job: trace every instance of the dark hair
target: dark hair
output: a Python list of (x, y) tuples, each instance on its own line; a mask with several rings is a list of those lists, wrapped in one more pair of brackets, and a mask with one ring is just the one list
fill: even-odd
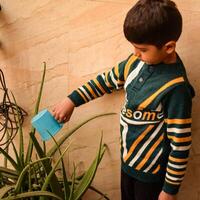
[(158, 47), (162, 47), (166, 43), (172, 40), (177, 41), (181, 35), (182, 29), (182, 17), (174, 2), (170, 0), (139, 0), (130, 10), (127, 14), (124, 24), (124, 34), (128, 41), (138, 44), (149, 44), (154, 45)]

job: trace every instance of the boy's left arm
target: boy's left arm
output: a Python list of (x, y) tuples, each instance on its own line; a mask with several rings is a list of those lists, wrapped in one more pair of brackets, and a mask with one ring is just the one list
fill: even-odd
[(158, 199), (159, 200), (176, 200), (176, 196), (174, 195), (172, 195), (163, 191), (162, 191), (159, 196)]
[(163, 186), (163, 190), (160, 195), (159, 200), (174, 200), (176, 194), (177, 194), (182, 181), (183, 181), (189, 156), (189, 152), (191, 145), (191, 121), (192, 123), (191, 115), (192, 101), (192, 97), (191, 93), (189, 89), (186, 85), (178, 85), (165, 97), (164, 102), (165, 121), (167, 128), (167, 137), (170, 141), (171, 151), (169, 155), (168, 160), (166, 171), (165, 181)]

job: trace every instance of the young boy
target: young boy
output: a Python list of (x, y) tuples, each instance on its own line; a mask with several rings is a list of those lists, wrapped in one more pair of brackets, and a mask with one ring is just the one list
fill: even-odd
[(73, 92), (53, 109), (53, 114), (56, 119), (61, 122), (65, 122), (69, 120), (73, 112), (74, 108), (92, 100), (105, 94), (124, 88), (126, 93), (124, 105), (121, 112), (120, 124), (121, 140), (121, 188), (122, 200), (174, 200), (185, 174), (191, 143), (191, 116), (192, 98), (194, 95), (194, 91), (187, 78), (185, 69), (181, 60), (175, 51), (176, 43), (182, 31), (182, 18), (174, 2), (167, 0), (139, 0), (127, 14), (124, 24), (124, 34), (128, 41), (133, 45), (134, 53), (109, 71), (98, 76)]

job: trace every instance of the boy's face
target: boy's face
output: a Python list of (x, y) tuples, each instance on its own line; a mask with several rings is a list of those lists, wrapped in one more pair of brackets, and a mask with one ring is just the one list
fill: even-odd
[(148, 64), (157, 64), (165, 61), (168, 55), (164, 46), (160, 48), (159, 48), (154, 45), (144, 44), (140, 44), (132, 43), (132, 44), (134, 48), (134, 54), (138, 57), (143, 61)]

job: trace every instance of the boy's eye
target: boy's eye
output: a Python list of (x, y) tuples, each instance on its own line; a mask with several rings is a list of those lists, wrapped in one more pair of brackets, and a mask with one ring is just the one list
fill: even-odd
[(141, 52), (146, 52), (148, 50), (146, 49), (140, 49)]

